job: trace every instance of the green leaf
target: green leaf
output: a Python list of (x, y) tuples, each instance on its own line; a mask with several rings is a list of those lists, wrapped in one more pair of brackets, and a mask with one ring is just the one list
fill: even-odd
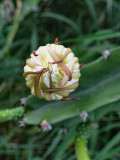
[(36, 7), (41, 0), (24, 0), (23, 4), (22, 15), (25, 16), (31, 12), (34, 7)]
[(109, 155), (111, 148), (113, 151), (113, 147), (117, 144), (119, 143), (120, 139), (120, 132), (118, 132), (105, 146), (97, 155), (95, 159), (95, 160), (99, 160), (99, 157), (101, 157), (101, 160), (102, 160), (106, 159), (103, 157), (107, 157), (107, 153)]
[(38, 47), (38, 33), (36, 27), (37, 26), (33, 27), (32, 33), (31, 36), (31, 53), (34, 49), (35, 51)]
[(112, 149), (114, 148), (110, 149), (112, 150), (110, 151), (106, 154), (105, 154), (101, 160), (108, 160), (108, 158), (112, 158), (112, 160), (113, 160), (113, 159), (116, 155), (120, 153), (120, 147), (115, 147), (117, 148)]
[(105, 115), (111, 112), (116, 111), (120, 111), (120, 100), (119, 100), (117, 101), (116, 101), (112, 103), (105, 105), (100, 108), (99, 107), (96, 111), (95, 109), (94, 115), (95, 117), (95, 121), (102, 119)]
[(85, 0), (88, 7), (93, 20), (96, 25), (97, 25), (97, 20), (98, 22), (97, 15), (96, 13), (97, 13), (95, 9), (94, 1), (90, 0)]
[(105, 132), (107, 132), (113, 129), (115, 129), (120, 128), (120, 123), (119, 122), (115, 122), (115, 123), (110, 124), (104, 127), (100, 130), (100, 133)]
[(58, 146), (56, 153), (55, 151), (55, 155), (54, 160), (60, 160), (61, 157), (67, 148), (74, 139), (76, 134), (76, 126), (75, 126), (71, 128), (70, 128), (67, 134), (66, 133), (66, 137), (65, 135), (63, 140), (62, 143), (59, 144), (59, 148)]
[(37, 103), (32, 103), (28, 102), (29, 105), (37, 107), (41, 107), (31, 112), (27, 113), (24, 119), (25, 123), (29, 124), (38, 125), (44, 119), (48, 120), (51, 123), (56, 123), (63, 120), (79, 115), (80, 111), (84, 110), (91, 111), (95, 109), (115, 101), (117, 101), (120, 97), (120, 52), (118, 51), (117, 51), (112, 53), (110, 57), (106, 60), (102, 57), (95, 61), (85, 66), (82, 71), (82, 75), (80, 79), (80, 84), (78, 88), (74, 94), (72, 94), (72, 96), (80, 98), (80, 100), (70, 101), (65, 101), (67, 102), (61, 101), (53, 101), (49, 102), (40, 100), (33, 97), (32, 97), (28, 99), (32, 102), (36, 102)]
[(72, 38), (62, 41), (62, 43), (70, 43), (75, 42), (88, 41), (88, 40), (92, 42), (93, 41), (100, 40), (109, 39), (113, 38), (120, 37), (120, 32), (110, 31), (112, 32), (100, 32), (89, 35), (77, 37), (78, 38)]
[(59, 144), (61, 140), (63, 135), (62, 136), (62, 132), (58, 132), (58, 133), (54, 138), (52, 141), (52, 143), (47, 149), (45, 153), (42, 158), (45, 159), (51, 154), (52, 154)]
[(66, 23), (72, 27), (75, 31), (79, 32), (79, 28), (76, 23), (67, 17), (66, 17), (63, 15), (57, 13), (47, 12), (43, 12), (41, 15), (41, 17), (53, 18), (54, 19), (62, 21)]

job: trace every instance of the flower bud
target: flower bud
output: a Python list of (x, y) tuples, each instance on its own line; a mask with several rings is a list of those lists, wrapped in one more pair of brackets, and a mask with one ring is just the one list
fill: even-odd
[(26, 83), (29, 88), (31, 88), (31, 93), (41, 99), (44, 98), (49, 101), (50, 100), (60, 100), (66, 98), (69, 94), (69, 93), (73, 91), (78, 87), (78, 83), (80, 76), (80, 66), (78, 62), (78, 58), (74, 56), (74, 54), (70, 48), (66, 48), (62, 45), (59, 45), (55, 43), (56, 44), (48, 44), (44, 46), (39, 47), (37, 51), (33, 51), (32, 55), (31, 53), (31, 58), (27, 59), (26, 64), (24, 68), (24, 74), (23, 74), (26, 80)]

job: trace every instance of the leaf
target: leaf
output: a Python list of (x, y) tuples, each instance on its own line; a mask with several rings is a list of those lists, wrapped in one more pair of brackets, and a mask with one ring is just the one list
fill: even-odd
[(76, 38), (72, 38), (62, 41), (63, 44), (66, 43), (79, 42), (84, 41), (88, 41), (88, 40), (92, 42), (93, 41), (101, 40), (114, 38), (119, 37), (120, 37), (120, 32), (110, 31), (112, 32), (108, 32), (104, 33), (104, 32), (95, 33), (91, 35), (81, 36)]
[(57, 13), (47, 12), (43, 12), (41, 15), (41, 17), (53, 18), (54, 19), (62, 21), (66, 23), (72, 27), (75, 31), (79, 32), (79, 28), (76, 23), (67, 17), (66, 17), (63, 15)]
[(71, 128), (70, 128), (67, 134), (66, 133), (66, 137), (65, 135), (64, 138), (61, 144), (59, 144), (59, 148), (58, 146), (56, 153), (55, 151), (55, 155), (54, 160), (60, 160), (61, 157), (67, 148), (74, 139), (76, 134), (76, 126), (75, 126)]
[(52, 154), (57, 147), (60, 142), (60, 139), (61, 141), (63, 134), (62, 136), (62, 132), (58, 132), (58, 134), (56, 135), (52, 141), (52, 143), (47, 149), (45, 153), (42, 158), (45, 159), (51, 154)]
[(107, 11), (110, 16), (112, 12), (113, 3), (113, 0), (107, 0)]
[[(57, 101), (46, 102), (41, 100), (37, 100), (37, 104), (33, 103), (29, 104), (29, 105), (37, 107), (35, 106), (40, 106), (40, 108), (26, 114), (26, 115), (24, 119), (25, 123), (29, 124), (38, 125), (44, 119), (48, 120), (51, 123), (56, 123), (63, 120), (79, 115), (80, 111), (84, 110), (91, 111), (95, 109), (115, 101), (119, 99), (120, 97), (120, 52), (117, 51), (112, 53), (108, 60), (104, 60), (102, 57), (95, 61), (85, 66), (82, 71), (82, 75), (80, 79), (80, 84), (77, 90), (76, 89), (76, 93), (72, 94), (72, 97), (76, 97), (80, 98), (80, 100), (70, 101), (67, 102)], [(33, 101), (35, 97), (30, 97), (31, 101)]]
[(91, 0), (85, 0), (87, 5), (88, 5), (89, 10), (93, 20), (96, 25), (97, 25), (98, 22), (96, 21), (98, 21), (96, 12), (94, 4), (95, 3)]
[(120, 128), (120, 123), (119, 122), (115, 122), (115, 123), (110, 124), (104, 127), (100, 130), (100, 133), (105, 132), (107, 132), (113, 129)]
[(95, 160), (99, 160), (99, 157), (101, 157), (101, 160), (104, 160), (105, 155), (107, 157), (106, 155), (110, 153), (108, 152), (112, 149), (113, 151), (113, 148), (115, 145), (119, 143), (120, 139), (120, 132), (118, 132), (105, 146), (97, 155), (95, 159)]
[(31, 12), (33, 8), (34, 10), (34, 7), (36, 7), (40, 1), (41, 0), (24, 0), (23, 2), (22, 15), (25, 16)]
[(33, 28), (31, 36), (31, 52), (32, 52), (38, 48), (38, 33), (36, 27), (37, 26), (33, 27)]
[(116, 101), (112, 103), (106, 104), (108, 105), (102, 106), (102, 107), (97, 109), (97, 110), (94, 111), (95, 121), (97, 121), (101, 119), (107, 114), (114, 111), (120, 111), (120, 100), (119, 100), (117, 101)]
[[(108, 158), (114, 158), (116, 155), (120, 153), (120, 147), (115, 147), (117, 148), (111, 149), (111, 151), (104, 155), (102, 159), (100, 160), (108, 160)], [(112, 160), (113, 160), (114, 159), (112, 159)]]

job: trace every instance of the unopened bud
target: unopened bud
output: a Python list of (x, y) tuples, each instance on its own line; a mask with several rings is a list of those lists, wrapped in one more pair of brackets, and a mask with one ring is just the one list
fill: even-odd
[(81, 118), (83, 122), (86, 122), (86, 120), (88, 117), (88, 113), (86, 111), (82, 111), (80, 114), (80, 118)]
[(26, 103), (26, 98), (22, 98), (20, 99), (21, 105), (26, 106), (27, 102)]
[(48, 131), (52, 130), (52, 126), (46, 121), (48, 120), (43, 120), (41, 123), (41, 127), (43, 130), (44, 131)]
[(25, 123), (22, 119), (20, 122), (19, 120), (19, 127), (25, 127)]
[(102, 54), (105, 60), (106, 58), (107, 60), (108, 56), (110, 56), (110, 52), (107, 50), (106, 50), (102, 52)]
[(70, 48), (66, 48), (62, 45), (56, 44), (58, 43), (58, 39), (57, 38), (55, 44), (47, 44), (46, 46), (42, 46), (38, 48), (39, 49), (35, 51), (31, 54), (31, 58), (27, 59), (26, 64), (24, 68), (24, 78), (25, 76), (27, 86), (31, 89), (31, 93), (41, 99), (44, 98), (47, 100), (60, 100), (64, 99), (72, 92), (78, 87), (78, 83), (80, 76), (80, 71), (79, 67), (78, 58), (74, 56), (74, 54)]

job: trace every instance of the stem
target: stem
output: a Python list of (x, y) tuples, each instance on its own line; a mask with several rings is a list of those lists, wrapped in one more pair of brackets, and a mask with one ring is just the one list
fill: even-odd
[(75, 149), (77, 160), (90, 160), (90, 158), (88, 154), (87, 147), (86, 142), (87, 144), (86, 139), (84, 136), (78, 135), (76, 139), (75, 145)]
[(17, 7), (13, 22), (11, 30), (9, 34), (8, 33), (7, 41), (4, 47), (1, 52), (0, 57), (1, 58), (5, 57), (3, 56), (7, 54), (8, 54), (9, 49), (11, 46), (14, 39), (19, 26), (20, 20), (21, 11), (22, 5), (22, 1), (21, 0), (17, 0), (16, 3), (17, 3)]
[[(102, 55), (101, 57), (100, 57), (96, 60), (92, 62), (91, 62), (84, 66), (84, 68), (87, 68), (94, 64), (98, 63), (99, 62), (103, 59), (104, 59)], [(107, 50), (111, 53), (115, 51), (120, 50), (120, 46), (118, 46), (109, 50)]]
[(0, 110), (0, 123), (12, 120), (16, 120), (21, 117), (23, 116), (25, 108), (24, 110), (24, 107), (20, 106), (21, 107), (17, 107), (12, 109)]

